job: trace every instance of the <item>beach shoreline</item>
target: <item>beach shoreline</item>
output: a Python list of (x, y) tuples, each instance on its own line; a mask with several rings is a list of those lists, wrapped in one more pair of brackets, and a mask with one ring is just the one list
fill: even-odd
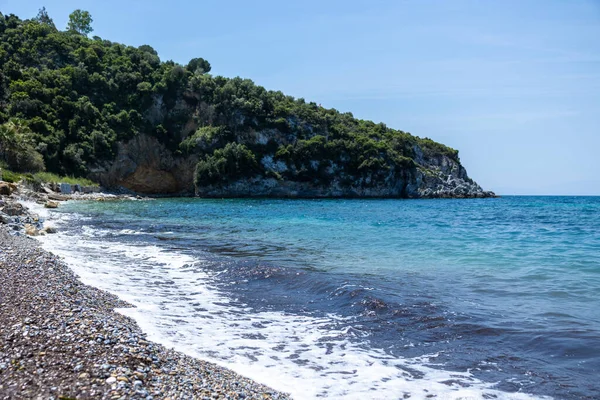
[[(118, 308), (134, 307), (112, 294), (82, 283), (74, 272), (58, 256), (42, 249), (40, 243), (5, 223), (0, 225), (0, 343), (0, 399), (36, 398), (75, 399), (95, 398), (102, 399), (190, 399), (195, 398), (244, 399), (289, 399), (288, 395), (276, 391), (242, 376), (226, 368), (184, 354), (146, 340), (146, 335), (134, 320), (119, 313)], [(34, 222), (36, 231), (44, 233), (43, 220), (26, 210), (18, 218), (23, 229)], [(21, 204), (13, 197), (3, 196), (3, 205)]]
[[(495, 319), (482, 320), (456, 303), (445, 289), (457, 289), (456, 280), (446, 287), (435, 279), (403, 273), (397, 280), (354, 274), (363, 271), (361, 262), (340, 264), (341, 272), (334, 276), (300, 269), (288, 262), (279, 274), (276, 262), (296, 248), (277, 249), (278, 253), (258, 263), (244, 252), (223, 255), (206, 240), (209, 235), (218, 235), (217, 247), (243, 237), (238, 247), (288, 243), (300, 237), (319, 238), (330, 244), (338, 240), (328, 225), (312, 237), (306, 232), (321, 227), (323, 218), (333, 222), (357, 212), (359, 216), (333, 226), (349, 227), (351, 244), (372, 228), (372, 222), (398, 221), (404, 215), (415, 219), (417, 232), (432, 233), (430, 216), (446, 206), (435, 202), (416, 202), (406, 211), (397, 209), (405, 203), (295, 202), (284, 208), (279, 201), (216, 202), (212, 201), (162, 200), (86, 201), (61, 203), (56, 211), (44, 208), (44, 203), (17, 192), (0, 206), (0, 217), (8, 203), (20, 201), (26, 208), (20, 219), (42, 222), (39, 241), (26, 238), (22, 225), (17, 249), (6, 249), (0, 236), (0, 274), (3, 260), (11, 258), (9, 252), (38, 242), (83, 283), (109, 294), (105, 306), (137, 327), (137, 332), (125, 327), (124, 345), (153, 342), (225, 368), (297, 398), (397, 398), (404, 395), (413, 398), (546, 398), (592, 398), (598, 388), (584, 380), (587, 371), (566, 373), (562, 365), (550, 368), (528, 359), (527, 348), (520, 350), (520, 332), (495, 330)], [(125, 370), (117, 368), (96, 378), (94, 392), (67, 398), (144, 398), (117, 392), (131, 384), (142, 390), (144, 365), (124, 363)], [(145, 398), (190, 398), (219, 397), (220, 385), (209, 383), (209, 392), (179, 392), (182, 388), (167, 384), (182, 395), (160, 393), (161, 381), (154, 385)], [(419, 347), (419, 339), (427, 341), (432, 333), (466, 335), (453, 341)], [(34, 253), (23, 260), (13, 280), (39, 260), (54, 269), (53, 263)], [(81, 321), (77, 303), (59, 320), (76, 330)], [(499, 205), (504, 211), (523, 202), (527, 205), (548, 204), (542, 200), (505, 199)], [(454, 211), (469, 211), (479, 222), (487, 211), (454, 201)], [(288, 398), (276, 392), (259, 393), (254, 397), (247, 391), (241, 395), (231, 394), (220, 398)], [(302, 259), (314, 265), (341, 255), (335, 248), (313, 259), (304, 254)], [(30, 331), (31, 321), (0, 321), (9, 327), (19, 324), (11, 337)], [(282, 240), (275, 237), (258, 238), (266, 232), (281, 235), (277, 228), (283, 221), (291, 223)], [(159, 367), (157, 378), (163, 380), (162, 374), (185, 375), (189, 368), (176, 369)], [(471, 225), (477, 237), (486, 237), (494, 219), (480, 227)], [(46, 350), (35, 350), (27, 357), (9, 357), (7, 365), (29, 359)], [(421, 257), (404, 252), (410, 266), (419, 267)], [(308, 212), (323, 213), (310, 220), (298, 222), (297, 216)], [(243, 220), (224, 226), (223, 219), (239, 216), (243, 210)], [(443, 328), (423, 326), (422, 321), (443, 321)], [(374, 218), (369, 217), (372, 203), (383, 210)], [(68, 364), (67, 371), (82, 371), (81, 362)], [(453, 212), (449, 212), (434, 220), (438, 228)], [(554, 383), (559, 379), (578, 384), (564, 388)], [(382, 239), (395, 228), (393, 224), (376, 235)], [(375, 251), (367, 252), (369, 259), (385, 262)], [(37, 284), (37, 277), (47, 273), (32, 273), (24, 276)], [(527, 280), (515, 293), (530, 293)], [(284, 296), (300, 287), (299, 296), (289, 300)], [(384, 291), (391, 281), (402, 293)], [(86, 336), (75, 352), (87, 352)], [(0, 386), (0, 399), (15, 397), (7, 392)], [(305, 308), (305, 299), (318, 301), (312, 309)], [(100, 338), (91, 335), (98, 345), (106, 344), (103, 332)], [(477, 332), (497, 332), (496, 336), (483, 338)], [(478, 350), (474, 353), (461, 351), (465, 344)], [(514, 317), (536, 318), (536, 313), (519, 314)], [(112, 363), (101, 360), (94, 364), (110, 368)], [(460, 291), (461, 298), (470, 298), (471, 291)], [(57, 234), (45, 231), (49, 226), (57, 230)], [(561, 324), (548, 325), (560, 332)], [(554, 338), (540, 339), (545, 346)], [(507, 305), (504, 295), (499, 311)], [(346, 245), (350, 258), (355, 251)], [(392, 329), (379, 330), (383, 323)], [(397, 346), (388, 352), (387, 343)], [(563, 209), (560, 198), (555, 208)], [(508, 347), (495, 346), (502, 340)], [(0, 297), (0, 304), (12, 304)], [(83, 380), (91, 374), (83, 370)], [(440, 293), (433, 299), (427, 293)], [(538, 373), (530, 379), (529, 370)], [(404, 231), (412, 235), (413, 227)]]

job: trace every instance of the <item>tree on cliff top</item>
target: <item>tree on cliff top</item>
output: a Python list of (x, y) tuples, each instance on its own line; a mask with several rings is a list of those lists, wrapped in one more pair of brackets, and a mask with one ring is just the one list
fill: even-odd
[(56, 30), (55, 24), (54, 23), (52, 19), (47, 12), (45, 7), (42, 7), (39, 11), (37, 15), (34, 19), (36, 21), (42, 24), (48, 25), (49, 26), (55, 30)]
[(202, 58), (194, 58), (192, 59), (191, 59), (186, 67), (187, 70), (193, 73), (194, 73), (199, 70), (200, 70), (201, 73), (206, 73), (210, 72), (211, 68), (211, 66), (209, 62)]
[(93, 21), (90, 12), (77, 9), (69, 15), (69, 21), (67, 27), (68, 31), (73, 31), (86, 36), (93, 31), (91, 24)]

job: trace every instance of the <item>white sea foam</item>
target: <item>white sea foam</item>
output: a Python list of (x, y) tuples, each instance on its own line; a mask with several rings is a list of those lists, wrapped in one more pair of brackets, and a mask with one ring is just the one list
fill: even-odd
[[(480, 381), (468, 373), (458, 373), (430, 367), (435, 363), (436, 355), (413, 358), (397, 358), (378, 350), (370, 349), (354, 339), (352, 330), (338, 328), (341, 317), (335, 315), (319, 318), (276, 312), (258, 312), (222, 293), (215, 285), (215, 276), (205, 268), (207, 261), (187, 255), (164, 251), (158, 246), (102, 241), (106, 233), (86, 227), (85, 234), (77, 237), (60, 234), (42, 237), (43, 247), (63, 257), (84, 282), (113, 293), (138, 307), (118, 310), (123, 314), (134, 318), (150, 339), (194, 356), (212, 361), (279, 390), (291, 393), (295, 399), (312, 399), (322, 397), (334, 399), (391, 399), (410, 394), (412, 399), (424, 399), (431, 395), (438, 399), (483, 399), (492, 396), (501, 399), (528, 399), (533, 397), (519, 393), (505, 393), (492, 389), (493, 384)], [(74, 223), (73, 216), (52, 213), (45, 216), (51, 220), (58, 215), (57, 224)]]
[[(46, 219), (50, 216), (50, 212), (49, 209), (45, 208), (45, 207), (32, 201), (27, 200), (29, 201), (21, 201), (22, 205), (38, 215), (42, 218)], [(58, 218), (58, 214), (54, 214), (52, 218)]]

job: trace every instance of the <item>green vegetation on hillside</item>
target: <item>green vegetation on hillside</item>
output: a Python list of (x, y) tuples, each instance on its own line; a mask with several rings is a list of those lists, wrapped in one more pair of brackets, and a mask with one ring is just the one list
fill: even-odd
[(45, 170), (44, 161), (41, 154), (36, 151), (32, 132), (27, 125), (16, 119), (10, 121), (0, 125), (0, 162), (19, 171), (39, 172)]
[[(419, 145), (426, 157), (442, 154), (458, 161), (457, 151), (428, 139), (421, 139), (383, 124), (356, 119), (349, 113), (344, 113), (258, 86), (248, 79), (212, 76), (210, 63), (201, 58), (194, 58), (185, 66), (170, 61), (162, 62), (153, 48), (147, 45), (132, 47), (95, 37), (90, 38), (92, 18), (86, 11), (78, 10), (71, 14), (68, 29), (60, 32), (43, 8), (35, 19), (23, 20), (14, 15), (0, 15), (0, 120), (2, 136), (0, 140), (0, 156), (13, 170), (36, 172), (45, 170), (63, 175), (87, 176), (90, 168), (115, 158), (118, 143), (142, 134), (153, 135), (176, 155), (184, 157), (193, 154), (200, 159), (196, 171), (197, 185), (213, 184), (256, 174), (299, 180), (328, 181), (333, 173), (351, 177), (362, 176), (376, 182), (392, 171), (415, 167), (415, 147)], [(8, 144), (11, 135), (21, 135), (23, 148), (12, 149)], [(289, 167), (279, 171), (265, 166), (267, 157), (271, 163), (282, 163)]]

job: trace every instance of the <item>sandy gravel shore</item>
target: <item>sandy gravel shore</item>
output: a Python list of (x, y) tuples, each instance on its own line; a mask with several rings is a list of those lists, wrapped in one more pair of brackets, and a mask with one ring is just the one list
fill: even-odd
[(6, 225), (0, 225), (0, 399), (245, 399), (285, 399), (289, 397), (216, 365), (193, 358), (148, 341), (134, 321), (114, 311), (114, 308), (130, 306), (112, 295), (81, 283), (70, 269), (57, 257), (41, 249), (36, 241), (28, 237), (11, 235)]

